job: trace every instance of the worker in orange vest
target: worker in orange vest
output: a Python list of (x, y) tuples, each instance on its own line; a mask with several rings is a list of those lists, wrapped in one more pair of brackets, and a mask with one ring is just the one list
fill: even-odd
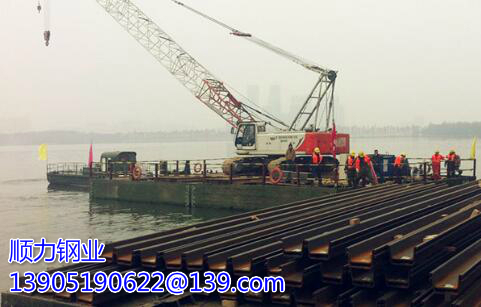
[(371, 183), (373, 182), (371, 170), (371, 160), (369, 156), (365, 155), (363, 151), (360, 151), (357, 158), (356, 159), (355, 163), (357, 174), (357, 184), (361, 183), (361, 186), (364, 187), (367, 183)]
[(345, 164), (345, 168), (344, 168), (348, 181), (348, 186), (352, 187), (356, 187), (357, 185), (356, 174), (357, 176), (355, 163), (356, 161), (355, 152), (351, 152), (351, 153), (347, 158)]
[(407, 154), (402, 153), (402, 154), (397, 156), (395, 159), (394, 166), (394, 170), (395, 182), (398, 183), (402, 183), (402, 169), (403, 171), (406, 155)]
[(312, 154), (311, 171), (315, 179), (317, 179), (319, 184), (322, 184), (321, 173), (320, 164), (322, 163), (323, 157), (320, 152), (320, 151), (319, 147), (316, 147), (313, 152)]
[(447, 165), (447, 177), (449, 178), (454, 176), (455, 175), (456, 165), (457, 156), (454, 150), (450, 150), (449, 154), (447, 155), (445, 164)]
[(432, 165), (433, 177), (432, 175), (433, 180), (437, 180), (441, 179), (441, 174), (440, 176), (441, 168), (441, 161), (445, 160), (444, 159), (444, 156), (440, 154), (439, 150), (436, 150), (434, 155), (432, 155)]

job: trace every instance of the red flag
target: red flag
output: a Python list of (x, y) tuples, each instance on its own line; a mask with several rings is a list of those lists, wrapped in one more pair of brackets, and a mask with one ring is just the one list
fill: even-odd
[(93, 151), (92, 144), (90, 144), (89, 155), (88, 164), (89, 168), (92, 168), (93, 162)]
[(333, 125), (331, 139), (331, 151), (334, 158), (336, 158), (336, 147), (335, 140), (337, 136), (336, 125), (335, 127), (335, 122), (333, 122)]

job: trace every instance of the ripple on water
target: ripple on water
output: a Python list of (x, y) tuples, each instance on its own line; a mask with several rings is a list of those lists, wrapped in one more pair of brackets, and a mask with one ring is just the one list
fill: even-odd
[[(118, 202), (90, 202), (88, 193), (61, 191), (51, 191), (47, 192), (44, 180), (18, 180), (13, 184), (8, 185), (8, 193), (0, 193), (0, 222), (6, 229), (0, 233), (0, 259), (8, 259), (8, 242), (10, 238), (32, 238), (38, 241), (42, 236), (55, 243), (59, 237), (65, 238), (79, 238), (83, 240), (90, 238), (97, 238), (103, 242), (111, 242), (187, 225), (232, 213), (232, 211), (227, 211), (220, 213), (216, 210), (189, 210), (181, 206), (124, 203)], [(0, 290), (8, 289), (10, 285), (9, 273), (17, 270), (21, 271), (31, 269), (36, 271), (45, 269), (46, 265), (42, 264), (23, 266), (14, 266), (3, 261), (0, 264)], [(3, 191), (5, 186), (0, 186)]]

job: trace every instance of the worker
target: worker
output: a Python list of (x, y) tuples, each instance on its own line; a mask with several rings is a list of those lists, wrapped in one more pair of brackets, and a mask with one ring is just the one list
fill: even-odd
[(395, 159), (394, 166), (394, 170), (395, 182), (398, 183), (402, 183), (402, 175), (405, 164), (406, 155), (405, 153), (401, 153), (403, 154), (397, 156)]
[(322, 183), (321, 172), (320, 164), (322, 163), (323, 157), (320, 152), (320, 151), (319, 147), (316, 147), (313, 152), (312, 155), (312, 161), (311, 170), (313, 177), (317, 180), (319, 185), (323, 184)]
[(346, 160), (344, 169), (347, 177), (348, 182), (348, 186), (353, 187), (357, 187), (357, 181), (356, 174), (357, 176), (356, 169), (356, 164), (355, 166), (356, 159), (355, 152), (350, 152), (352, 153), (348, 156)]
[(437, 180), (441, 179), (441, 161), (445, 160), (444, 159), (444, 156), (440, 154), (440, 150), (436, 150), (434, 154), (432, 156), (432, 165), (433, 177), (432, 175), (433, 180)]
[(449, 154), (447, 155), (445, 164), (447, 167), (447, 176), (448, 178), (453, 177), (455, 176), (456, 164), (456, 154), (454, 150), (450, 150)]
[(292, 172), (296, 170), (295, 169), (294, 164), (295, 166), (296, 153), (293, 147), (292, 143), (289, 143), (288, 148), (286, 152), (285, 159), (286, 157), (286, 163), (287, 179), (286, 177), (287, 182), (290, 182), (292, 177)]
[(357, 158), (356, 159), (355, 163), (357, 174), (356, 184), (359, 185), (359, 184), (363, 187), (367, 185), (368, 183), (372, 183), (373, 181), (371, 170), (372, 165), (371, 164), (371, 159), (366, 155), (365, 155), (363, 151), (360, 151)]
[(372, 161), (374, 172), (375, 172), (377, 177), (380, 178), (380, 182), (383, 182), (384, 176), (383, 177), (382, 166), (382, 158), (377, 149), (376, 150), (375, 148), (374, 153), (371, 157), (371, 161)]
[(460, 169), (461, 163), (461, 159), (459, 155), (455, 154), (455, 171), (458, 173), (459, 177), (462, 173), (462, 170)]
[(191, 175), (190, 160), (186, 160), (185, 162), (183, 174), (186, 175)]

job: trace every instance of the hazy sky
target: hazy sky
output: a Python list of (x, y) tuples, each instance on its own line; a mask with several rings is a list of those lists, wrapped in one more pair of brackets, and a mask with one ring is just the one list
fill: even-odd
[[(336, 86), (336, 97), (342, 109), (342, 123), (347, 125), (426, 124), (430, 122), (481, 120), (481, 0), (332, 1), (318, 0), (205, 0), (201, 1), (183, 0), (188, 4), (241, 30), (252, 33), (265, 40), (326, 67), (339, 70)], [(222, 119), (202, 105), (108, 15), (94, 0), (50, 0), (52, 38), (50, 47), (43, 46), (44, 16), (36, 12), (37, 0), (0, 0), (0, 132), (57, 129), (70, 129), (101, 132), (217, 128), (226, 127)], [(259, 86), (260, 105), (266, 105), (272, 86), (280, 86), (281, 110), (268, 110), (275, 115), (297, 109), (295, 98), (307, 95), (316, 78), (315, 74), (249, 42), (229, 35), (227, 31), (166, 0), (132, 0), (139, 6), (181, 45), (216, 76), (243, 94), (251, 87)]]

